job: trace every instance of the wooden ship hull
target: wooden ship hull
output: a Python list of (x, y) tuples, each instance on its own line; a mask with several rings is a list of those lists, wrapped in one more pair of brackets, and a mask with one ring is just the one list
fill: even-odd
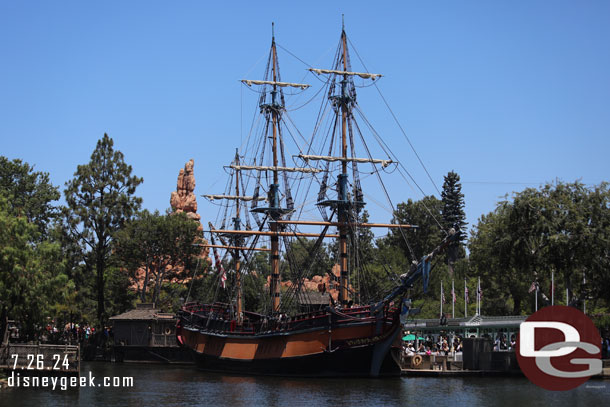
[[(295, 317), (291, 320), (265, 326), (261, 323), (248, 326), (237, 327), (234, 322), (217, 320), (208, 324), (209, 307), (200, 306), (182, 309), (177, 331), (178, 342), (191, 349), (195, 361), (200, 369), (225, 373), (288, 376), (324, 377), (345, 376), (378, 376), (399, 375), (401, 370), (389, 351), (400, 332), (399, 314), (397, 309), (386, 310), (380, 317), (371, 316), (370, 307), (346, 309), (344, 313), (330, 310)], [(259, 329), (255, 334), (251, 329)]]

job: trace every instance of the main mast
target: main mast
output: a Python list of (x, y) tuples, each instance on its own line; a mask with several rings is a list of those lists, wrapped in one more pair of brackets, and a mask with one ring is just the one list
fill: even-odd
[[(356, 102), (356, 95), (353, 77), (358, 76), (364, 79), (370, 79), (374, 80), (382, 75), (377, 74), (352, 72), (349, 60), (347, 45), (347, 36), (343, 25), (341, 34), (340, 47), (333, 69), (322, 69), (310, 68), (309, 70), (319, 75), (324, 74), (330, 75), (330, 87), (329, 98), (333, 104), (336, 116), (336, 121), (341, 123), (341, 136), (340, 153), (338, 157), (332, 156), (299, 155), (304, 161), (317, 160), (330, 162), (341, 161), (341, 171), (337, 178), (337, 200), (330, 199), (318, 201), (318, 205), (331, 207), (336, 210), (338, 216), (339, 248), (339, 264), (340, 268), (339, 287), (339, 301), (342, 307), (349, 306), (350, 300), (349, 289), (348, 236), (349, 228), (358, 224), (358, 212), (364, 205), (360, 188), (356, 167), (357, 163), (364, 163), (381, 164), (385, 167), (393, 161), (368, 158), (353, 158), (354, 150), (351, 121), (352, 117), (352, 109)], [(351, 199), (348, 193), (348, 163), (351, 163), (354, 171), (354, 193)], [(348, 144), (351, 144), (352, 156), (348, 155)], [(359, 225), (366, 228), (365, 224)], [(335, 88), (338, 83), (339, 89)]]
[[(272, 97), (271, 116), (272, 114), (272, 132), (273, 136), (272, 141), (273, 167), (277, 167), (273, 170), (273, 183), (269, 191), (270, 197), (270, 208), (279, 208), (279, 180), (277, 166), (278, 166), (277, 145), (277, 131), (278, 113), (280, 106), (277, 102), (277, 72), (276, 68), (277, 64), (277, 53), (274, 34), (272, 32), (272, 43), (271, 47), (272, 57), (273, 89), (271, 93)], [(270, 238), (271, 244), (271, 281), (270, 290), (272, 297), (272, 311), (279, 314), (280, 308), (280, 281), (279, 258), (279, 237), (276, 232), (278, 231), (278, 223), (272, 222), (269, 227), (273, 233)], [(276, 211), (270, 213), (273, 220), (277, 220), (280, 214)]]
[[(346, 306), (349, 300), (348, 287), (349, 272), (348, 267), (347, 240), (347, 225), (348, 219), (347, 206), (348, 202), (347, 197), (347, 183), (348, 179), (347, 170), (347, 118), (349, 106), (349, 99), (347, 93), (347, 73), (344, 72), (341, 84), (341, 89), (342, 145), (342, 171), (339, 177), (339, 186), (338, 190), (339, 210), (338, 215), (339, 225), (340, 273), (340, 281), (339, 300), (342, 306)], [(342, 31), (341, 39), (343, 51), (343, 71), (347, 72), (347, 53), (346, 34), (343, 26)]]
[[(234, 251), (236, 279), (236, 286), (237, 296), (236, 303), (237, 325), (241, 326), (243, 323), (243, 294), (241, 278), (241, 270), (240, 272), (241, 265), (239, 249), (235, 249)], [(234, 230), (240, 230), (240, 202), (239, 198), (236, 202), (236, 215), (234, 219)], [(235, 170), (235, 190), (236, 196), (240, 196), (240, 191), (239, 187), (240, 183), (239, 174), (240, 176), (240, 170)], [(242, 246), (242, 240), (241, 236), (236, 236), (234, 240), (234, 246), (238, 247)], [(236, 149), (235, 160), (236, 165), (239, 165), (239, 154)]]

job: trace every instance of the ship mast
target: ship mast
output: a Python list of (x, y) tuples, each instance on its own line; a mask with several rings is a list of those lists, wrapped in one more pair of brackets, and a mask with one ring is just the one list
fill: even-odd
[[(347, 74), (345, 72), (341, 84), (341, 105), (342, 127), (342, 157), (345, 161), (342, 161), (342, 171), (339, 177), (339, 187), (338, 192), (339, 208), (338, 219), (340, 224), (339, 229), (340, 269), (340, 279), (339, 300), (342, 306), (346, 306), (349, 300), (348, 289), (348, 279), (349, 275), (348, 270), (347, 237), (347, 177), (347, 121), (348, 107), (347, 84)], [(347, 60), (346, 55), (347, 51), (346, 36), (345, 31), (343, 26), (341, 38), (343, 51), (343, 70), (347, 73)]]
[[(337, 178), (337, 199), (318, 200), (318, 205), (331, 207), (337, 209), (339, 240), (339, 265), (340, 269), (339, 288), (339, 301), (341, 306), (346, 307), (350, 302), (349, 290), (348, 233), (351, 227), (369, 227), (373, 225), (359, 223), (357, 213), (363, 206), (362, 195), (356, 169), (357, 163), (381, 164), (384, 168), (393, 162), (389, 159), (358, 158), (354, 156), (354, 142), (352, 132), (352, 108), (356, 103), (353, 77), (358, 76), (364, 79), (376, 80), (382, 75), (351, 71), (347, 46), (347, 36), (343, 25), (340, 42), (340, 51), (337, 55), (333, 69), (323, 69), (309, 68), (310, 71), (319, 75), (331, 75), (331, 89), (329, 97), (335, 107), (336, 123), (341, 122), (341, 143), (339, 156), (323, 156), (299, 154), (298, 157), (305, 161), (316, 160), (330, 162), (341, 161), (341, 171)], [(351, 198), (348, 193), (348, 163), (351, 163), (354, 171), (354, 193)], [(352, 149), (351, 156), (348, 156), (348, 139)], [(325, 183), (322, 184), (321, 196), (325, 196)], [(411, 227), (411, 225), (400, 225), (400, 227)], [(341, 78), (336, 82), (334, 78)], [(339, 89), (334, 88), (339, 84)]]
[[(280, 281), (279, 258), (279, 237), (276, 232), (278, 231), (278, 223), (272, 222), (269, 227), (273, 233), (270, 239), (271, 245), (271, 280), (272, 310), (275, 314), (280, 311)], [(273, 135), (272, 142), (273, 164), (274, 168), (278, 166), (277, 148), (277, 119), (279, 105), (277, 103), (277, 84), (274, 83), (272, 93), (272, 107), (271, 111), (272, 117), (272, 129)], [(273, 170), (273, 183), (270, 189), (269, 195), (271, 208), (279, 208), (279, 188), (278, 171), (277, 168)], [(271, 48), (272, 56), (272, 62), (273, 82), (277, 82), (277, 73), (276, 69), (277, 61), (277, 54), (274, 33), (272, 32), (272, 42)], [(271, 212), (272, 219), (277, 220), (277, 215)], [(273, 31), (273, 22), (272, 24), (272, 30)]]
[[(269, 220), (270, 233), (259, 231), (255, 233), (270, 235), (271, 251), (271, 270), (270, 293), (272, 297), (272, 312), (276, 314), (280, 312), (280, 265), (279, 242), (280, 236), (292, 235), (280, 230), (281, 226), (276, 222), (292, 211), (291, 204), (286, 208), (281, 208), (279, 184), (280, 173), (295, 172), (313, 173), (320, 171), (310, 168), (300, 168), (286, 167), (285, 162), (279, 167), (279, 153), (282, 152), (282, 158), (284, 162), (280, 126), (282, 112), (284, 111), (282, 88), (287, 87), (306, 89), (310, 85), (295, 83), (281, 82), (278, 64), (277, 52), (272, 23), (272, 41), (268, 67), (271, 77), (262, 81), (248, 80), (241, 81), (248, 86), (257, 85), (264, 85), (260, 106), (261, 112), (265, 114), (271, 125), (271, 140), (272, 166), (257, 165), (251, 166), (234, 166), (233, 168), (258, 171), (272, 171), (272, 182), (269, 186), (267, 195), (268, 207), (253, 207), (251, 212), (265, 214)], [(272, 89), (268, 92), (271, 96), (270, 104), (266, 99), (267, 85)], [(289, 191), (284, 191), (287, 195)], [(286, 182), (285, 173), (284, 180)]]
[[(235, 265), (236, 279), (236, 285), (237, 297), (236, 301), (237, 325), (241, 326), (243, 323), (243, 297), (241, 279), (241, 270), (240, 272), (241, 265), (239, 249), (235, 249), (234, 253), (234, 257), (236, 261)], [(240, 202), (239, 198), (236, 202), (236, 214), (234, 219), (234, 230), (240, 230)], [(236, 196), (240, 196), (239, 182), (240, 183), (239, 177), (240, 173), (239, 170), (235, 170), (235, 192)], [(242, 239), (240, 236), (236, 236), (233, 245), (237, 247), (242, 246)], [(236, 165), (239, 165), (239, 155), (236, 149), (235, 160)]]

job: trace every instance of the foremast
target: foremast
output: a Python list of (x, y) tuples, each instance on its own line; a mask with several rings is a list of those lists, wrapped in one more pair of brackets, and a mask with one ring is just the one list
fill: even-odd
[[(293, 203), (288, 188), (288, 184), (285, 180), (286, 208), (281, 208), (280, 185), (280, 172), (313, 172), (311, 168), (294, 168), (286, 167), (283, 152), (283, 144), (281, 140), (280, 124), (282, 115), (285, 110), (282, 88), (287, 87), (306, 89), (310, 85), (282, 82), (280, 78), (276, 44), (273, 32), (268, 67), (269, 80), (258, 81), (243, 79), (243, 83), (249, 86), (253, 84), (264, 86), (259, 105), (261, 111), (266, 117), (268, 122), (271, 126), (271, 136), (272, 166), (249, 166), (248, 169), (259, 171), (266, 171), (271, 170), (273, 175), (272, 182), (269, 186), (267, 195), (268, 207), (254, 207), (250, 212), (264, 214), (268, 220), (271, 250), (271, 275), (270, 288), (272, 311), (275, 315), (280, 312), (280, 246), (279, 237), (284, 234), (280, 231), (280, 226), (276, 221), (281, 220), (283, 216), (292, 212)], [(270, 102), (266, 98), (267, 92), (272, 96)], [(280, 153), (282, 157), (283, 165), (279, 165)]]

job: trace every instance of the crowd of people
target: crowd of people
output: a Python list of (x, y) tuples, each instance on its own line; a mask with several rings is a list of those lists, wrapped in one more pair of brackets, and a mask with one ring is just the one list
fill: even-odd
[(436, 340), (432, 337), (428, 335), (425, 339), (415, 342), (411, 341), (407, 342), (403, 342), (403, 354), (406, 356), (411, 356), (416, 354), (425, 355), (447, 355), (456, 352), (462, 352), (462, 337), (455, 335), (452, 342), (447, 335), (439, 335)]
[[(459, 335), (454, 335), (452, 341), (448, 335), (441, 334), (436, 339), (431, 336), (427, 336), (423, 339), (418, 341), (403, 341), (403, 355), (410, 356), (417, 354), (424, 355), (445, 355), (462, 352), (463, 348), (463, 337)], [(505, 334), (499, 334), (495, 339), (493, 343), (493, 351), (507, 351), (514, 350), (516, 345), (516, 336), (512, 334), (509, 341)], [(487, 334), (483, 336), (491, 340)]]
[[(89, 342), (96, 334), (96, 328), (86, 323), (78, 323), (70, 322), (63, 324), (56, 324), (54, 319), (47, 324), (43, 333), (40, 339), (44, 343), (67, 344), (80, 344)], [(107, 339), (111, 334), (111, 328), (105, 327), (102, 333)]]

